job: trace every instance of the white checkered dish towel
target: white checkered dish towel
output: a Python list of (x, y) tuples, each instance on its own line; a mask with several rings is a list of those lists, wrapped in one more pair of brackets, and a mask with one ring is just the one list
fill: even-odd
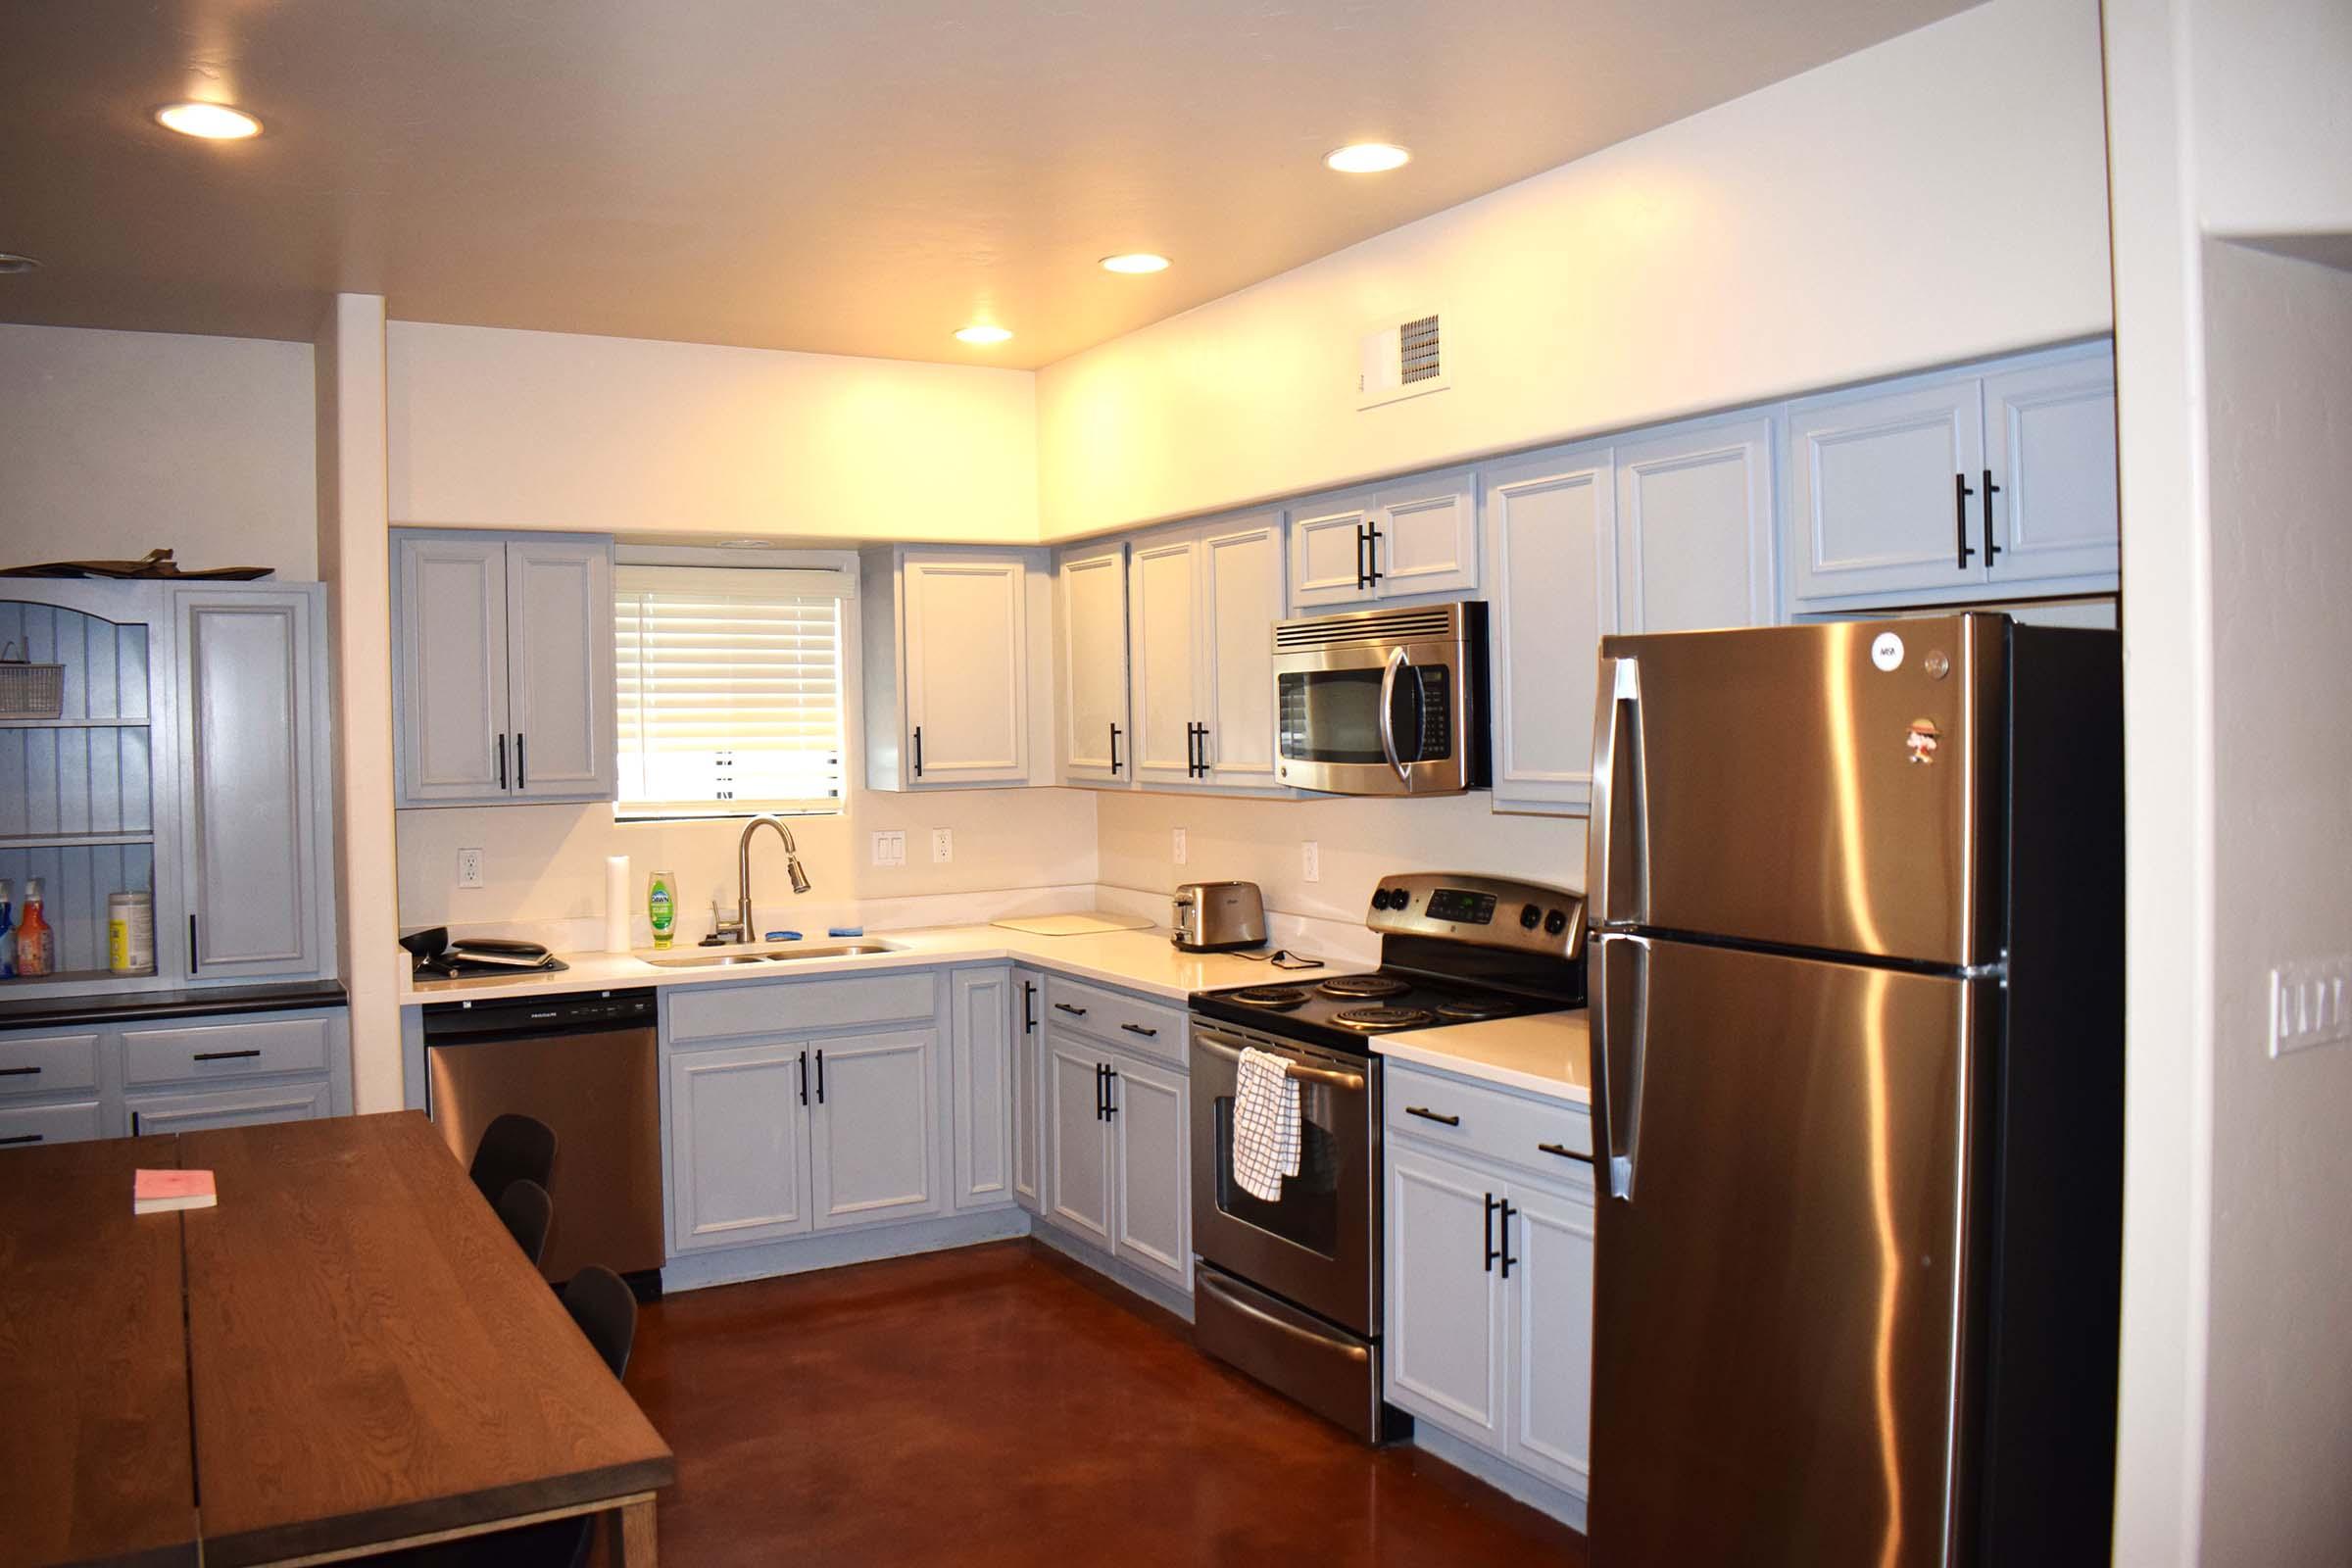
[(1253, 1049), (1244, 1049), (1238, 1073), (1232, 1137), (1235, 1177), (1246, 1192), (1268, 1202), (1280, 1200), (1282, 1179), (1298, 1175), (1300, 1164), (1300, 1125), (1299, 1085), (1288, 1076), (1288, 1060), (1280, 1054)]

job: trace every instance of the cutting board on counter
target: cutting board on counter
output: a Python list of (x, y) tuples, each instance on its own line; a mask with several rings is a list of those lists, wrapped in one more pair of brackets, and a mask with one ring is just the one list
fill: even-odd
[(1003, 918), (990, 922), (995, 926), (1047, 937), (1089, 935), (1150, 929), (1153, 923), (1149, 918), (1097, 911), (1086, 911)]

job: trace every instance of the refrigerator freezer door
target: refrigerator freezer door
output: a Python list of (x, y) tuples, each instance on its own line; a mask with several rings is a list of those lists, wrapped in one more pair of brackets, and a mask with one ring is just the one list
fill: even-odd
[(1998, 960), (2001, 900), (1997, 877), (2004, 623), (1998, 616), (1959, 616), (1603, 639), (1588, 876), (1592, 922), (1962, 967)]
[(1851, 1564), (1886, 1568), (1963, 1561), (1954, 1538), (1970, 1331), (1964, 1317), (1978, 1025), (1995, 983), (1624, 936), (1610, 936), (1592, 957), (1596, 1134), (1617, 1156), (1599, 1196), (1590, 1532), (1594, 1561), (1615, 1568)]

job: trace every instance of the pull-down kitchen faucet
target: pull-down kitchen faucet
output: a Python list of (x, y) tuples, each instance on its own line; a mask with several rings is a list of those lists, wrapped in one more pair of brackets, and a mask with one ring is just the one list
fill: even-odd
[(735, 941), (749, 943), (753, 938), (753, 906), (750, 846), (755, 831), (762, 825), (774, 828), (782, 840), (787, 856), (787, 872), (794, 895), (806, 895), (812, 886), (798, 857), (796, 845), (789, 827), (773, 814), (760, 814), (748, 821), (739, 839), (739, 898), (737, 918), (732, 922), (714, 921), (712, 937), (721, 938), (731, 935)]

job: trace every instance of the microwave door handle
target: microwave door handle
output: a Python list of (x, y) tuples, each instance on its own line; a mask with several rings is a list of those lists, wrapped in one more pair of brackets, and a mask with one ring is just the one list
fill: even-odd
[[(1409, 789), (1409, 764), (1400, 754), (1396, 740), (1393, 713), (1393, 698), (1397, 677), (1408, 667), (1404, 649), (1398, 647), (1391, 650), (1384, 667), (1379, 698), (1378, 724), (1383, 751), (1390, 765), (1395, 768), (1400, 781)], [(1416, 738), (1416, 756), (1420, 749)]]

